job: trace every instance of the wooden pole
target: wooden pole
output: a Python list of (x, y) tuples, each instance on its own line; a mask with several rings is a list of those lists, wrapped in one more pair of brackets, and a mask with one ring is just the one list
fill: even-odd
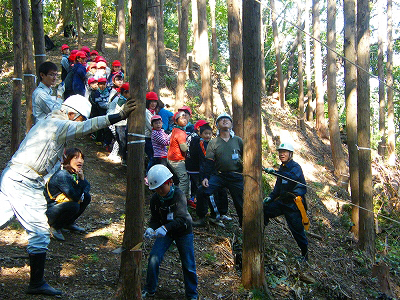
[(39, 70), (38, 72), (39, 67), (42, 63), (46, 61), (45, 43), (44, 39), (43, 16), (43, 6), (41, 0), (31, 0), (32, 20), (32, 29), (34, 41), (35, 57), (36, 71), (36, 75), (39, 76)]

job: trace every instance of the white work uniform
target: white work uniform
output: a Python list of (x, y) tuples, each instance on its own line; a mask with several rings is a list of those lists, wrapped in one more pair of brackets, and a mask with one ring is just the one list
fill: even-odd
[(34, 118), (34, 122), (37, 123), (39, 120), (44, 118), (50, 113), (54, 110), (59, 110), (63, 102), (61, 98), (57, 98), (56, 96), (52, 96), (52, 89), (41, 82), (40, 82), (38, 86), (32, 94), (32, 113)]
[(29, 254), (40, 253), (45, 252), (50, 241), (49, 227), (46, 215), (47, 203), (43, 193), (44, 189), (44, 181), (43, 176), (50, 172), (54, 166), (60, 159), (67, 141), (84, 136), (100, 129), (107, 127), (110, 123), (107, 116), (101, 116), (82, 122), (78, 122), (69, 120), (67, 114), (63, 111), (54, 111), (45, 118), (39, 121), (28, 133), (2, 174), (0, 184), (0, 228), (8, 223), (15, 215), (28, 234), (28, 245), (27, 250)]

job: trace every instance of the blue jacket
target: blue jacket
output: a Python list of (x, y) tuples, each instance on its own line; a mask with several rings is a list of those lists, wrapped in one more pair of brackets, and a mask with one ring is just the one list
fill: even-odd
[(173, 113), (170, 111), (163, 108), (161, 108), (158, 114), (159, 115), (161, 116), (163, 124), (162, 128), (163, 128), (165, 132), (169, 133), (172, 131), (173, 127), (173, 121), (170, 119), (173, 117)]
[(82, 64), (78, 63), (77, 62), (74, 66), (73, 71), (74, 72), (72, 82), (72, 89), (74, 93), (75, 94), (79, 94), (83, 96), (85, 96), (86, 86), (85, 88), (86, 73), (86, 69)]
[[(279, 169), (276, 173), (278, 174), (276, 183), (273, 191), (269, 196), (273, 200), (278, 197), (282, 195), (286, 192), (294, 193), (295, 195), (304, 197), (307, 191), (305, 178), (301, 167), (296, 161), (291, 160), (286, 164), (282, 164)], [(291, 179), (295, 181), (288, 180), (279, 176), (280, 175)], [(299, 182), (303, 184), (295, 183)]]

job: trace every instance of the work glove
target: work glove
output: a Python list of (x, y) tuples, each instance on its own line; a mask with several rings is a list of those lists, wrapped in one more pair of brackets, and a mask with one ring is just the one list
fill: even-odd
[(263, 200), (263, 204), (266, 205), (268, 205), (271, 201), (272, 203), (272, 198), (271, 197), (267, 197)]
[(274, 174), (275, 172), (276, 171), (272, 168), (264, 168), (264, 171), (269, 174)]
[(144, 238), (148, 238), (148, 239), (152, 238), (155, 234), (155, 231), (151, 228), (147, 228), (144, 234)]
[(166, 226), (162, 226), (156, 229), (154, 234), (157, 238), (162, 237), (164, 237), (166, 235), (167, 231), (168, 230), (164, 227)]
[(127, 101), (124, 105), (123, 109), (119, 112), (119, 116), (120, 115), (122, 119), (126, 119), (132, 111), (133, 112), (136, 108), (136, 101), (130, 98)]

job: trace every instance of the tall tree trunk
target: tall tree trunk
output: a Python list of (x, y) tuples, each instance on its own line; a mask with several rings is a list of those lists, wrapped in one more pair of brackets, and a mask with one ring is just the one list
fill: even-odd
[(77, 0), (74, 0), (75, 15), (76, 21), (77, 30), (78, 38), (78, 49), (81, 49), (82, 47), (82, 38), (81, 21), (79, 8), (80, 8), (79, 4)]
[(265, 94), (266, 90), (265, 70), (265, 52), (264, 48), (265, 48), (266, 25), (264, 25), (266, 21), (266, 12), (265, 14), (266, 9), (263, 9), (263, 5), (261, 8), (260, 26), (261, 38), (261, 88), (261, 92), (262, 98)]
[(320, 40), (320, 13), (319, 0), (313, 0), (313, 27), (314, 47), (314, 65), (315, 83), (316, 105), (316, 127), (319, 137), (323, 138), (327, 138), (327, 131), (325, 118), (324, 107), (324, 97), (322, 75), (322, 64), (321, 49), (321, 45), (318, 41)]
[[(235, 131), (238, 136), (242, 137), (244, 136), (243, 123), (243, 59), (242, 32), (241, 9), (241, 0), (228, 0), (227, 4), (228, 6), (228, 27), (229, 49), (231, 83), (231, 85), (233, 120), (233, 126)], [(266, 81), (263, 76), (262, 80)]]
[(256, 288), (261, 290), (265, 287), (263, 241), (263, 213), (261, 189), (261, 170), (262, 166), (261, 155), (261, 116), (260, 112), (261, 100), (261, 72), (260, 68), (261, 64), (260, 29), (260, 3), (255, 1), (243, 1), (243, 48), (247, 50), (243, 52), (243, 97), (245, 100), (243, 104), (244, 124), (245, 129), (244, 136), (243, 165), (244, 188), (243, 223), (243, 250), (242, 283), (245, 288)]
[[(303, 69), (303, 58), (302, 39), (302, 35), (303, 37), (302, 31), (298, 28), (297, 35), (298, 60), (298, 74), (299, 96), (299, 101), (298, 105), (299, 109), (299, 127), (303, 130), (305, 129), (304, 114), (304, 102)], [(297, 0), (297, 8), (298, 12), (297, 19), (297, 27), (300, 28), (301, 26), (302, 6), (302, 2), (301, 0)]]
[(392, 90), (393, 84), (393, 40), (392, 33), (393, 29), (392, 10), (392, 0), (387, 0), (387, 32), (388, 30), (387, 39), (388, 43), (387, 56), (387, 84), (389, 88), (387, 90), (388, 119), (388, 163), (392, 166), (394, 166), (396, 157), (395, 156), (395, 137), (394, 114), (393, 89)]
[[(327, 89), (328, 103), (329, 125), (329, 136), (335, 175), (341, 179), (342, 175), (347, 175), (347, 168), (344, 157), (340, 135), (338, 109), (337, 100), (336, 77), (336, 66), (337, 60), (336, 53), (328, 49), (327, 54)], [(336, 49), (336, 0), (328, 0), (327, 3), (328, 6), (327, 11), (327, 44), (330, 49)]]
[(115, 2), (114, 4), (116, 8), (117, 8), (115, 12), (116, 12), (115, 20), (113, 28), (113, 34), (118, 34), (117, 31), (118, 24), (119, 20), (118, 18), (119, 14), (118, 3), (120, 0), (116, 0), (113, 2)]
[(147, 12), (147, 74), (148, 90), (156, 92), (158, 95), (159, 89), (158, 59), (157, 38), (157, 24), (156, 11), (155, 7), (156, 3), (155, 0), (149, 0), (149, 6)]
[(344, 0), (344, 52), (346, 59), (344, 65), (345, 96), (346, 104), (346, 125), (347, 141), (349, 156), (349, 167), (351, 194), (351, 200), (353, 204), (351, 218), (353, 223), (352, 232), (357, 240), (359, 236), (359, 180), (358, 171), (357, 128), (357, 69), (355, 65), (351, 63), (357, 61), (356, 50), (356, 0)]
[[(385, 116), (386, 112), (385, 111), (386, 106), (385, 95), (385, 89), (384, 80), (385, 82), (384, 73), (384, 57), (383, 34), (384, 36), (383, 29), (383, 25), (379, 21), (378, 28), (378, 67), (379, 89), (379, 134), (381, 138), (379, 142), (378, 149), (378, 154), (384, 158), (386, 153), (386, 137)], [(383, 20), (384, 14), (383, 8), (380, 1), (378, 1), (379, 8), (378, 13), (379, 20)]]
[(32, 94), (35, 88), (34, 65), (33, 54), (32, 41), (32, 37), (31, 22), (30, 17), (29, 4), (28, 0), (20, 0), (21, 5), (22, 25), (22, 31), (25, 37), (26, 38), (22, 39), (24, 79), (25, 92), (26, 106), (26, 134), (33, 125), (32, 106)]
[(213, 110), (213, 93), (210, 66), (208, 36), (207, 13), (206, 4), (206, 0), (197, 0), (198, 16), (198, 21), (199, 41), (198, 46), (201, 51), (197, 52), (196, 56), (198, 56), (198, 61), (200, 64), (200, 68), (202, 84), (201, 96), (202, 100), (202, 104), (198, 111), (203, 112), (208, 119), (212, 116)]
[[(117, 295), (117, 299), (141, 299), (141, 281), (142, 275), (141, 264), (142, 252), (140, 247), (135, 251), (130, 250), (143, 241), (144, 201), (145, 203), (144, 178), (144, 139), (132, 136), (128, 136), (128, 150), (127, 189), (125, 213), (126, 214), (124, 235), (122, 246), (124, 250), (121, 255), (121, 263), (119, 281)], [(145, 112), (146, 78), (146, 18), (147, 0), (131, 0), (133, 9), (131, 19), (130, 59), (131, 65), (129, 69), (130, 89), (132, 99), (136, 101), (136, 110), (130, 114), (127, 127), (129, 133), (133, 133), (144, 135)]]
[(304, 29), (307, 34), (305, 35), (306, 57), (306, 64), (305, 69), (307, 84), (307, 102), (306, 117), (307, 121), (313, 121), (314, 113), (313, 102), (313, 98), (312, 100), (313, 95), (311, 85), (311, 54), (310, 39), (309, 35), (310, 31), (310, 16), (309, 12), (310, 6), (310, 0), (306, 0), (305, 11), (306, 12), (305, 17), (305, 29)]
[(164, 39), (164, 16), (163, 14), (164, 0), (159, 0), (159, 9), (157, 9), (157, 34), (158, 54), (159, 76), (159, 82), (160, 86), (165, 86), (166, 82), (165, 80), (165, 76), (167, 71), (166, 58)]
[(117, 12), (118, 18), (118, 56), (125, 71), (127, 71), (126, 68), (127, 67), (126, 62), (126, 40), (125, 42), (126, 34), (125, 13), (125, 1), (123, 0), (118, 0)]
[(179, 31), (179, 63), (177, 84), (176, 95), (176, 101), (175, 106), (178, 108), (184, 105), (185, 91), (186, 74), (187, 62), (187, 47), (188, 25), (188, 13), (190, 0), (182, 0), (181, 5), (181, 17)]
[(279, 90), (280, 104), (282, 108), (284, 108), (285, 98), (285, 92), (283, 76), (281, 64), (280, 49), (279, 37), (278, 33), (277, 20), (276, 22), (277, 16), (275, 8), (275, 0), (270, 0), (270, 4), (272, 13), (272, 24), (274, 39), (274, 43), (276, 58), (277, 73), (279, 85)]
[(214, 0), (209, 0), (210, 11), (211, 15), (211, 24), (212, 44), (212, 61), (215, 67), (216, 63), (217, 65), (218, 57), (218, 47), (217, 42), (216, 23), (216, 15), (215, 17), (216, 1)]
[(96, 44), (96, 50), (100, 52), (103, 52), (104, 48), (104, 35), (102, 23), (102, 11), (101, 0), (97, 0), (97, 9), (98, 27), (98, 34)]
[[(369, 74), (359, 68), (357, 71), (357, 108), (358, 112), (357, 117), (358, 127), (357, 125), (359, 153), (359, 165), (363, 167), (359, 169), (360, 206), (368, 210), (361, 209), (359, 212), (360, 240), (360, 246), (367, 256), (374, 261), (375, 249), (374, 215), (373, 210), (372, 183), (371, 161), (370, 128), (370, 97)], [(369, 21), (370, 19), (369, 0), (357, 0), (357, 62), (360, 67), (365, 70), (369, 70), (370, 65), (369, 46), (370, 38)]]
[(61, 3), (61, 7), (60, 18), (59, 22), (61, 25), (61, 30), (63, 30), (71, 21), (71, 9), (72, 11), (71, 4), (71, 0), (62, 0)]
[(43, 8), (41, 0), (31, 0), (32, 20), (32, 29), (34, 41), (35, 57), (36, 70), (36, 74), (39, 78), (39, 73), (38, 71), (39, 67), (42, 63), (46, 61), (45, 43), (44, 39), (43, 16)]
[(198, 51), (197, 50), (199, 47), (199, 40), (198, 21), (198, 17), (197, 0), (192, 0), (192, 21), (193, 41), (193, 47), (192, 54), (193, 60), (197, 62), (197, 58), (196, 55)]
[(11, 147), (11, 154), (15, 153), (19, 146), (21, 137), (21, 109), (22, 87), (22, 40), (21, 36), (22, 32), (21, 19), (21, 8), (19, 0), (12, 0), (13, 16), (13, 41), (14, 63), (13, 93), (12, 102), (12, 124)]

